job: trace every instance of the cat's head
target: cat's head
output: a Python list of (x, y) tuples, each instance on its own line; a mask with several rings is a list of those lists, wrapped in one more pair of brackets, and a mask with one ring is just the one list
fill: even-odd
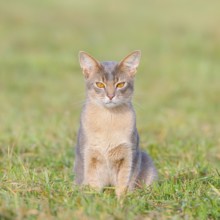
[(134, 89), (134, 77), (138, 66), (140, 61), (141, 53), (140, 51), (134, 51), (119, 62), (108, 61), (104, 62), (100, 62), (88, 54), (83, 51), (79, 52), (79, 57), (80, 65), (82, 69), (86, 81), (87, 95), (88, 101), (94, 102), (100, 105), (102, 105), (108, 108), (111, 108), (122, 105), (131, 101)]

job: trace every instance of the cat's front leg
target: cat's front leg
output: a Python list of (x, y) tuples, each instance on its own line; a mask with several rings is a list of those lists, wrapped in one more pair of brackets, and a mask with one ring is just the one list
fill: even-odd
[(131, 167), (130, 160), (127, 159), (129, 158), (124, 158), (119, 161), (118, 167), (119, 165), (119, 169), (117, 177), (116, 192), (116, 196), (119, 198), (125, 194), (127, 192), (130, 180), (131, 172)]
[(103, 158), (99, 151), (91, 149), (90, 149), (85, 152), (85, 153), (84, 180), (83, 184), (91, 187), (98, 191), (101, 191), (105, 185), (106, 180), (106, 172)]
[(130, 148), (129, 148), (125, 145), (121, 145), (109, 151), (109, 157), (112, 162), (112, 166), (114, 170), (116, 178), (115, 185), (116, 189), (116, 196), (119, 198), (125, 194), (127, 192), (129, 184), (131, 178), (132, 166), (132, 154)]

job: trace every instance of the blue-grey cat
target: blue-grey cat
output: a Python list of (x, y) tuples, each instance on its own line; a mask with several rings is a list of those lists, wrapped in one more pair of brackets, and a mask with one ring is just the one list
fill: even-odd
[(140, 187), (144, 185), (149, 185), (155, 180), (157, 173), (152, 161), (148, 155), (140, 150), (139, 145), (139, 138), (136, 126), (136, 122), (135, 113), (132, 104), (132, 97), (134, 90), (134, 79), (136, 71), (140, 61), (141, 51), (135, 51), (126, 57), (120, 62), (109, 61), (105, 62), (100, 62), (85, 52), (79, 52), (79, 58), (80, 64), (85, 78), (86, 88), (86, 100), (82, 110), (76, 150), (76, 157), (74, 169), (75, 175), (75, 183), (81, 185), (81, 184), (88, 185), (98, 190), (110, 185), (115, 186), (117, 196), (119, 197), (124, 194), (127, 190), (132, 190), (136, 187)]

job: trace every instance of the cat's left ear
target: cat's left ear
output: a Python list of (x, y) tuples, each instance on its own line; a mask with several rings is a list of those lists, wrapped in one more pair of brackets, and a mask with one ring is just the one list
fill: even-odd
[(128, 76), (134, 77), (137, 70), (138, 65), (139, 66), (141, 56), (141, 52), (142, 51), (139, 50), (135, 51), (126, 56), (120, 63), (119, 61), (119, 67), (122, 71), (127, 73), (128, 74), (130, 75)]

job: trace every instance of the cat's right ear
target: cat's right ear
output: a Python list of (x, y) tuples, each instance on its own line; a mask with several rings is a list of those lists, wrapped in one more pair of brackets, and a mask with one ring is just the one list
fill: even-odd
[(81, 51), (79, 53), (79, 59), (80, 65), (82, 69), (84, 75), (86, 79), (90, 77), (93, 74), (99, 70), (101, 66), (99, 62), (100, 61), (98, 61), (90, 55), (85, 52)]

